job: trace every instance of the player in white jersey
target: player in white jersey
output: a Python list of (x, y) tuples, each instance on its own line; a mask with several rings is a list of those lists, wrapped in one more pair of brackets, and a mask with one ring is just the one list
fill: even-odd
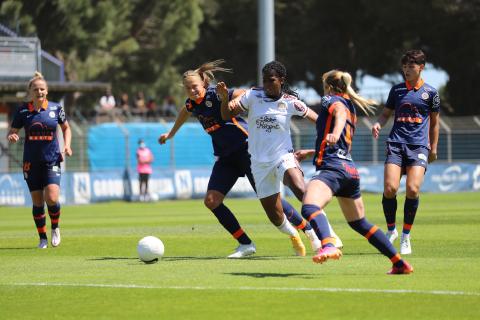
[[(257, 195), (271, 222), (282, 231), (295, 237), (294, 229), (285, 218), (281, 205), (280, 190), (282, 182), (290, 188), (297, 198), (301, 201), (305, 192), (305, 181), (299, 164), (295, 159), (290, 132), (290, 121), (292, 116), (296, 115), (306, 118), (315, 123), (318, 117), (316, 113), (299, 100), (296, 92), (291, 89), (286, 81), (286, 68), (279, 61), (274, 61), (265, 65), (262, 70), (263, 78), (263, 88), (254, 88), (246, 91), (244, 95), (230, 101), (227, 105), (222, 103), (222, 118), (227, 119), (244, 112), (248, 113), (249, 141), (248, 151), (251, 155), (251, 167), (257, 189)], [(337, 236), (336, 246), (342, 247), (341, 241)]]

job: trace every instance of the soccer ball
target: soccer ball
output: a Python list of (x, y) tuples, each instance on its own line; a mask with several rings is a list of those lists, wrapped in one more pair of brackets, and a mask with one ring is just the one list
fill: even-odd
[(164, 246), (163, 242), (159, 239), (153, 236), (146, 236), (139, 241), (137, 246), (137, 250), (138, 254), (140, 260), (146, 263), (154, 263), (161, 259), (164, 254)]

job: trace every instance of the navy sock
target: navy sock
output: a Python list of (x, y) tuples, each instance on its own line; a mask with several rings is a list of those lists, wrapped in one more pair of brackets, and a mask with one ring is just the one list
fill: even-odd
[(33, 206), (32, 208), (32, 212), (35, 224), (40, 238), (43, 239), (47, 239), (46, 232), (46, 217), (44, 207), (39, 207)]
[(47, 204), (49, 216), (51, 221), (51, 227), (52, 229), (56, 229), (58, 226), (60, 215), (60, 209), (61, 207), (59, 203), (56, 204), (51, 206), (48, 206)]
[(241, 244), (250, 244), (251, 240), (243, 230), (240, 226), (238, 221), (230, 210), (222, 203), (216, 208), (211, 210), (225, 229)]
[(383, 209), (385, 218), (386, 219), (387, 227), (389, 231), (393, 231), (395, 228), (396, 217), (397, 205), (397, 200), (395, 195), (395, 197), (390, 199), (385, 197), (385, 195), (383, 195), (382, 202)]
[(308, 222), (304, 219), (302, 217), (298, 212), (290, 203), (283, 199), (281, 199), (283, 210), (284, 213), (287, 219), (294, 227), (303, 231), (312, 229), (312, 228)]
[(321, 208), (315, 205), (307, 204), (302, 205), (302, 215), (310, 224), (321, 241), (322, 243), (322, 247), (330, 246), (334, 247), (335, 240), (331, 235), (327, 217), (323, 214)]
[(377, 226), (373, 225), (366, 220), (366, 217), (355, 221), (348, 222), (352, 229), (353, 229), (367, 239), (369, 243), (373, 245), (379, 251), (390, 259), (395, 266), (399, 267), (403, 266), (403, 262), (400, 257), (396, 250), (391, 243), (390, 243), (385, 235)]
[(409, 234), (413, 224), (419, 204), (419, 198), (413, 199), (407, 198), (405, 199), (404, 208), (404, 222), (403, 229), (402, 233)]

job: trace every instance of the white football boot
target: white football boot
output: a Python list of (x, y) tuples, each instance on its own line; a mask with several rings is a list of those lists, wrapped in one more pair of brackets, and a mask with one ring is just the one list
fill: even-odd
[(53, 247), (57, 247), (60, 244), (61, 240), (60, 231), (59, 227), (56, 228), (51, 230), (51, 243)]
[(387, 231), (385, 234), (390, 243), (392, 243), (393, 245), (394, 241), (398, 238), (398, 233), (396, 229), (392, 230), (394, 231)]
[(329, 222), (329, 228), (330, 234), (335, 240), (335, 244), (334, 242), (335, 247), (339, 249), (343, 248), (343, 243), (341, 239), (339, 237), (335, 232)]
[(48, 246), (48, 240), (46, 239), (41, 238), (39, 242), (38, 247), (40, 249), (46, 249)]
[(318, 250), (322, 248), (321, 242), (313, 229), (313, 228), (309, 230), (305, 230), (304, 232), (306, 236), (310, 242), (312, 249), (315, 254), (319, 251)]
[(410, 236), (411, 235), (402, 233), (400, 244), (400, 253), (403, 255), (407, 255), (412, 253), (412, 250), (410, 240)]
[(256, 247), (254, 243), (252, 242), (249, 244), (241, 244), (236, 248), (234, 253), (230, 254), (227, 258), (241, 258), (246, 257), (252, 255), (256, 253)]

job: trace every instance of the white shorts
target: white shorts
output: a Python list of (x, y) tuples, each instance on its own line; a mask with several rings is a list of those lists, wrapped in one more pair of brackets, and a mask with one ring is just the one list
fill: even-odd
[(280, 157), (282, 158), (275, 162), (258, 162), (252, 161), (251, 168), (254, 179), (257, 192), (257, 197), (260, 199), (273, 195), (280, 192), (283, 181), (284, 174), (286, 170), (297, 167), (300, 169), (298, 162), (297, 162), (293, 153), (288, 153)]

